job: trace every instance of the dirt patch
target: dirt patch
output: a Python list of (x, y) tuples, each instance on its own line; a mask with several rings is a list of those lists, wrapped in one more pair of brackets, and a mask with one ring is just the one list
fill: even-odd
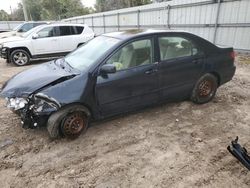
[[(227, 152), (226, 148), (230, 141), (238, 135), (241, 143), (250, 149), (250, 64), (244, 61), (250, 57), (240, 56), (237, 62), (237, 70), (236, 75), (232, 81), (218, 89), (218, 93), (213, 101), (204, 105), (196, 105), (188, 101), (176, 103), (165, 104), (111, 120), (93, 124), (86, 134), (73, 141), (63, 139), (54, 141), (50, 140), (45, 129), (31, 130), (25, 130), (21, 128), (19, 118), (4, 107), (4, 100), (0, 99), (0, 144), (8, 139), (9, 143), (0, 148), (0, 186), (5, 187), (250, 187), (250, 173)], [(18, 72), (31, 66), (19, 68), (0, 62), (0, 84)]]

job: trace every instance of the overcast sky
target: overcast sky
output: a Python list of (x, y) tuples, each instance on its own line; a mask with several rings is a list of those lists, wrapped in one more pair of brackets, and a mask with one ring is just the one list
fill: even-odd
[[(2, 9), (9, 13), (10, 13), (10, 5), (12, 9), (15, 9), (17, 6), (18, 2), (21, 2), (21, 0), (0, 0), (0, 9)], [(84, 6), (89, 7), (93, 7), (95, 3), (95, 0), (81, 0)]]

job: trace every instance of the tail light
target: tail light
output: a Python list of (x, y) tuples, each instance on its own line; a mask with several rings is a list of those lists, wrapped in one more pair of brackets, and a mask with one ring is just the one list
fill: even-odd
[(235, 51), (231, 51), (233, 52), (230, 52), (230, 57), (233, 59), (235, 59), (236, 55)]

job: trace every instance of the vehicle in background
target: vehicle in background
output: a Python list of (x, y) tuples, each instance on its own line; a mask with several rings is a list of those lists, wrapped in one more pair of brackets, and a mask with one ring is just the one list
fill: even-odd
[(32, 60), (44, 58), (54, 58), (66, 55), (67, 54), (88, 41), (94, 37), (94, 32), (87, 25), (83, 24), (74, 24), (56, 23), (58, 24), (42, 25), (32, 29), (24, 34), (20, 36), (12, 37), (0, 40), (0, 57), (1, 57), (7, 60), (7, 64), (11, 62), (18, 66), (22, 66), (28, 64)]
[(11, 30), (0, 30), (0, 33), (9, 32)]
[(43, 24), (47, 24), (49, 22), (45, 22), (39, 21), (37, 22), (26, 22), (21, 24), (16, 27), (11, 31), (7, 31), (2, 33), (0, 33), (0, 39), (1, 39), (13, 36), (17, 36), (21, 35), (26, 32), (33, 28)]
[(86, 131), (90, 120), (98, 120), (119, 114), (133, 111), (164, 102), (185, 100), (190, 99), (195, 103), (202, 104), (211, 101), (215, 95), (218, 87), (231, 80), (235, 73), (236, 68), (234, 64), (235, 55), (232, 48), (220, 48), (202, 38), (187, 32), (177, 31), (151, 30), (129, 30), (100, 35), (79, 48), (62, 59), (55, 60), (32, 68), (18, 74), (4, 84), (0, 95), (7, 100), (7, 107), (21, 115), (23, 128), (34, 128), (45, 125), (51, 137), (54, 138), (60, 135), (68, 137), (75, 137)]

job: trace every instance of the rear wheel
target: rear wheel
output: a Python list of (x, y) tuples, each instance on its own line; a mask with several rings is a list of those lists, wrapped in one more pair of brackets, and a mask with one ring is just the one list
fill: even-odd
[(68, 107), (67, 107), (56, 112), (49, 117), (47, 124), (47, 129), (51, 138), (57, 138), (61, 136), (69, 138), (75, 138), (79, 136), (80, 134), (85, 133), (88, 127), (89, 117), (90, 117), (90, 113), (86, 107), (79, 105), (73, 105)]
[(203, 104), (208, 102), (212, 100), (213, 99), (215, 95), (217, 90), (218, 84), (217, 78), (213, 75), (209, 73), (208, 73), (204, 75), (203, 75), (196, 83), (191, 95), (191, 100), (195, 103), (199, 104)]
[(10, 58), (11, 58), (11, 62), (18, 66), (22, 66), (28, 64), (30, 61), (30, 56), (27, 51), (20, 49), (16, 49), (18, 50), (15, 50), (11, 53)]

